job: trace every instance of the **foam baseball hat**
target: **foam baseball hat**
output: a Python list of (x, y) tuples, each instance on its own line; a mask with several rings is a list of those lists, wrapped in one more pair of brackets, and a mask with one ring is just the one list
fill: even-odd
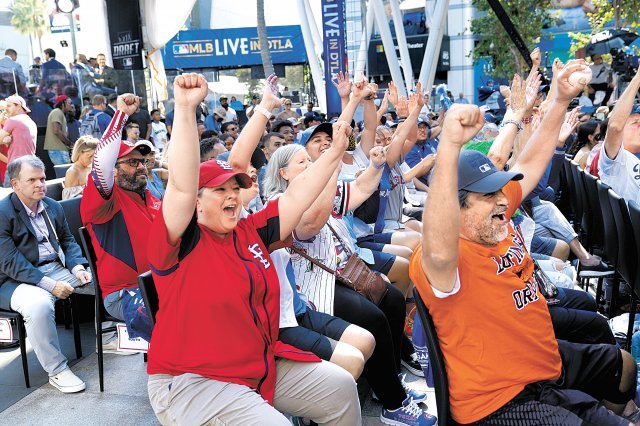
[(311, 127), (300, 133), (300, 137), (296, 143), (306, 147), (307, 142), (316, 134), (320, 132), (326, 133), (332, 137), (333, 125), (330, 123), (326, 122), (320, 124), (316, 126)]
[(27, 107), (26, 101), (21, 96), (17, 95), (13, 95), (6, 98), (6, 102), (7, 102), (19, 105), (22, 107), (24, 111), (28, 113), (32, 111)]
[(521, 180), (523, 177), (522, 173), (499, 171), (488, 157), (478, 151), (470, 150), (466, 150), (460, 153), (458, 168), (458, 190), (463, 189), (471, 192), (482, 193), (490, 193), (498, 191), (512, 180)]
[(238, 173), (234, 172), (232, 167), (228, 163), (220, 160), (212, 159), (200, 164), (198, 188), (200, 189), (206, 187), (216, 187), (221, 185), (235, 177), (237, 180), (241, 188), (250, 188), (253, 183), (250, 177), (245, 173)]
[(119, 148), (118, 158), (124, 157), (136, 149), (143, 155), (149, 154), (149, 153), (154, 151), (154, 146), (148, 141), (143, 139), (139, 139), (134, 143), (126, 140), (122, 140)]

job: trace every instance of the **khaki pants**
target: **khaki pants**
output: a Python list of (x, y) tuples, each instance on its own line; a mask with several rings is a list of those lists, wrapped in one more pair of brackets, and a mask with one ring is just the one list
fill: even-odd
[(246, 386), (208, 379), (198, 375), (188, 373), (178, 376), (159, 374), (149, 376), (148, 387), (150, 401), (157, 417), (163, 425), (277, 425), (290, 426), (290, 422), (280, 412), (296, 416), (308, 418), (319, 424), (351, 426), (361, 424), (361, 411), (355, 382), (351, 375), (342, 368), (328, 362), (306, 363), (282, 359), (278, 359), (274, 406), (269, 405), (258, 393)]

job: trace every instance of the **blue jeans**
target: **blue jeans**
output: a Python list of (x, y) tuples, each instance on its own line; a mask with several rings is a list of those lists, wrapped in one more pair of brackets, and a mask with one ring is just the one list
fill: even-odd
[(68, 150), (48, 150), (48, 154), (51, 161), (54, 165), (60, 165), (67, 164), (71, 163), (70, 155)]

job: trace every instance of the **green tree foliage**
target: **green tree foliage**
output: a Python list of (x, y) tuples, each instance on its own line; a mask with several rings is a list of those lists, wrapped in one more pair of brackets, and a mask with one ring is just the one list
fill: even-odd
[(591, 29), (591, 33), (568, 33), (572, 39), (572, 44), (571, 51), (574, 53), (588, 44), (592, 35), (601, 31), (606, 27), (614, 26), (616, 28), (627, 28), (635, 32), (640, 31), (640, 0), (591, 0), (594, 7), (593, 12), (587, 13)]
[(11, 12), (11, 23), (19, 33), (26, 35), (40, 37), (49, 31), (49, 26), (46, 0), (15, 0)]
[[(472, 19), (471, 32), (481, 37), (473, 52), (474, 63), (478, 63), (480, 59), (487, 59), (493, 66), (493, 76), (510, 78), (516, 72), (522, 74), (528, 70), (526, 62), (507, 34), (497, 17), (486, 0), (473, 0), (473, 4), (480, 13), (477, 18)], [(540, 0), (533, 2), (529, 0), (501, 0), (502, 5), (526, 44), (531, 50), (539, 41), (544, 24), (550, 21), (551, 17), (548, 10), (551, 6), (551, 0)]]
[(35, 37), (39, 40), (45, 34), (49, 31), (48, 13), (46, 0), (15, 0), (11, 9), (11, 23), (18, 32), (31, 38)]

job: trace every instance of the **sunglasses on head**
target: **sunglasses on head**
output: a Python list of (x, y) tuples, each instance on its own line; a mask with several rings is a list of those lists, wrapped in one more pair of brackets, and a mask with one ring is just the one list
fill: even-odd
[(134, 168), (137, 168), (141, 163), (144, 167), (148, 167), (151, 163), (151, 161), (152, 160), (143, 158), (144, 159), (136, 158), (129, 158), (131, 159), (123, 160), (116, 162), (116, 165), (125, 164), (126, 164)]

